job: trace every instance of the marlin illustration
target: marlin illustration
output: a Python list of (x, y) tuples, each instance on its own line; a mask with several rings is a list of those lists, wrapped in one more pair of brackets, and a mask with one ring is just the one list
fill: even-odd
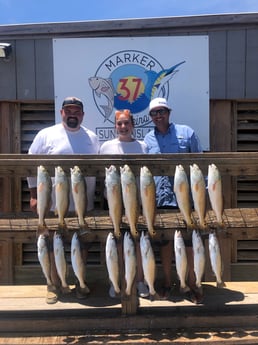
[(168, 69), (161, 70), (159, 73), (157, 73), (153, 71), (148, 71), (146, 72), (148, 76), (148, 82), (145, 91), (146, 95), (149, 95), (150, 99), (152, 99), (161, 96), (165, 96), (160, 94), (165, 91), (164, 90), (164, 86), (178, 71), (176, 68), (182, 64), (186, 62), (184, 60)]
[(107, 79), (100, 77), (95, 76), (97, 77), (91, 77), (88, 79), (90, 87), (91, 87), (95, 94), (99, 97), (101, 97), (101, 94), (105, 96), (108, 102), (107, 105), (100, 105), (103, 110), (105, 115), (104, 118), (104, 122), (109, 119), (110, 115), (112, 114), (114, 103), (114, 98), (115, 92), (111, 78), (107, 78)]

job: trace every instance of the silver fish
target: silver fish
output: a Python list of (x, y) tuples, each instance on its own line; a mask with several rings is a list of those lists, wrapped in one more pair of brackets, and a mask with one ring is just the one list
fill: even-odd
[(193, 253), (194, 257), (194, 270), (196, 278), (196, 284), (197, 288), (201, 289), (202, 285), (201, 283), (204, 272), (205, 266), (205, 250), (202, 239), (199, 232), (193, 229), (192, 236)]
[(71, 175), (71, 184), (72, 194), (75, 206), (75, 210), (77, 215), (80, 228), (87, 228), (87, 225), (85, 221), (85, 216), (87, 208), (87, 188), (86, 184), (85, 179), (79, 167), (77, 166), (73, 166), (75, 167), (70, 169)]
[(217, 287), (221, 288), (225, 286), (225, 284), (222, 280), (222, 262), (220, 248), (217, 236), (215, 232), (213, 232), (209, 234), (209, 253), (211, 266), (216, 278), (217, 286)]
[(62, 236), (56, 232), (54, 234), (53, 241), (53, 245), (55, 262), (58, 275), (61, 281), (62, 291), (66, 293), (68, 293), (71, 291), (68, 285), (66, 280), (67, 276), (67, 262), (66, 264), (64, 245), (63, 243)]
[(65, 217), (68, 211), (69, 205), (69, 200), (70, 188), (68, 178), (62, 167), (58, 166), (59, 167), (55, 167), (55, 180), (54, 184), (55, 188), (56, 210), (57, 215), (58, 213), (59, 223), (59, 228), (62, 229), (66, 228), (65, 219)]
[(148, 234), (144, 234), (143, 230), (140, 237), (140, 249), (141, 253), (143, 270), (144, 274), (144, 278), (149, 288), (150, 298), (152, 301), (155, 297), (156, 293), (154, 286), (155, 282), (156, 269), (155, 258), (153, 250), (151, 244), (150, 239)]
[(51, 207), (51, 199), (52, 185), (52, 181), (50, 176), (47, 170), (44, 166), (41, 165), (37, 167), (37, 202), (38, 224), (38, 234), (48, 233), (48, 230), (45, 221), (46, 216), (49, 211)]
[(109, 212), (110, 217), (112, 221), (114, 229), (114, 234), (118, 239), (121, 235), (120, 227), (122, 219), (122, 207), (123, 203), (122, 201), (121, 182), (119, 174), (115, 166), (111, 165), (109, 168), (105, 168), (105, 182)]
[(126, 287), (125, 292), (127, 296), (131, 295), (131, 291), (133, 283), (136, 273), (136, 255), (135, 246), (133, 241), (129, 232), (125, 232), (124, 237), (123, 243), (124, 255), (125, 275)]
[(116, 240), (113, 234), (113, 233), (110, 232), (107, 237), (105, 250), (106, 258), (106, 264), (108, 272), (109, 278), (109, 279), (113, 285), (115, 291), (118, 295), (120, 293), (119, 278), (119, 270), (118, 253), (117, 249)]
[(192, 229), (194, 225), (191, 215), (191, 214), (190, 191), (188, 179), (185, 171), (182, 165), (177, 165), (175, 170), (174, 183), (174, 191), (177, 200), (178, 206), (182, 214), (187, 226), (187, 228)]
[(138, 237), (138, 232), (136, 227), (138, 219), (139, 213), (138, 198), (137, 189), (137, 185), (135, 177), (132, 171), (128, 165), (124, 165), (124, 167), (120, 167), (121, 178), (122, 192), (122, 196), (125, 209), (125, 213), (129, 224), (131, 233), (134, 237)]
[(218, 225), (219, 226), (224, 228), (224, 224), (222, 216), (223, 214), (223, 204), (222, 185), (221, 176), (219, 170), (216, 166), (215, 164), (210, 164), (208, 168), (208, 192), (211, 205), (217, 219)]
[(187, 271), (187, 259), (186, 250), (184, 242), (181, 231), (180, 230), (176, 230), (174, 236), (174, 243), (175, 259), (177, 275), (178, 275), (180, 282), (180, 291), (184, 293), (190, 290), (186, 283)]
[(48, 238), (42, 234), (40, 234), (37, 241), (37, 252), (39, 261), (44, 275), (47, 281), (47, 285), (50, 286), (54, 284), (52, 284), (51, 275), (51, 270), (49, 252), (47, 242), (47, 240)]
[(77, 233), (76, 231), (73, 235), (71, 243), (71, 261), (73, 270), (79, 282), (80, 287), (83, 292), (87, 294), (87, 293), (91, 292), (85, 282), (86, 268), (82, 258), (81, 248), (79, 238)]
[(156, 193), (155, 182), (152, 174), (150, 170), (145, 166), (143, 166), (140, 170), (140, 190), (143, 213), (143, 214), (145, 218), (150, 236), (154, 236), (156, 233), (154, 227), (156, 212)]
[(206, 229), (207, 225), (206, 220), (205, 222), (206, 210), (206, 189), (205, 180), (201, 170), (196, 163), (192, 165), (190, 165), (190, 173), (191, 189), (195, 211), (197, 212), (199, 220), (199, 225), (200, 229)]

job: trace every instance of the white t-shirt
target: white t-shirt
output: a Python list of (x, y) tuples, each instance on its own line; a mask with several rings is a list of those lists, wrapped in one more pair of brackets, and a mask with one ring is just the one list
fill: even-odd
[[(98, 154), (100, 145), (96, 134), (82, 125), (79, 130), (74, 132), (66, 130), (62, 123), (50, 127), (42, 129), (35, 137), (29, 149), (29, 154), (79, 154)], [(87, 189), (88, 205), (87, 209), (90, 210), (94, 208), (94, 200), (95, 192), (96, 178), (91, 176), (86, 176)], [(37, 186), (37, 177), (28, 177), (27, 179), (29, 188), (33, 188)], [(52, 205), (51, 210), (55, 210), (55, 192), (53, 187), (52, 196)], [(70, 195), (70, 203), (69, 210), (74, 212), (74, 205), (72, 195)], [(54, 183), (54, 178), (51, 179)]]
[(118, 154), (143, 153), (147, 153), (147, 145), (142, 141), (135, 140), (130, 142), (125, 142), (121, 141), (117, 138), (110, 140), (103, 143), (100, 148), (100, 154)]

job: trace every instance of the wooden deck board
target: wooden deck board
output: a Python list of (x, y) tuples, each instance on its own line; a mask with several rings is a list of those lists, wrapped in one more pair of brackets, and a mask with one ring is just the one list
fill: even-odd
[(107, 292), (100, 288), (92, 293), (86, 301), (79, 301), (75, 299), (60, 301), (53, 305), (46, 305), (45, 300), (46, 286), (42, 285), (34, 286), (0, 286), (1, 303), (0, 308), (0, 344), (46, 344), (87, 343), (91, 341), (100, 344), (146, 343), (172, 342), (176, 344), (218, 344), (257, 344), (258, 340), (258, 282), (227, 282), (224, 289), (215, 288), (215, 283), (203, 283), (205, 295), (204, 303), (200, 305), (195, 305), (188, 301), (184, 300), (175, 288), (169, 301), (150, 301), (146, 299), (140, 299), (139, 312), (135, 315), (122, 317), (120, 301), (109, 298)]

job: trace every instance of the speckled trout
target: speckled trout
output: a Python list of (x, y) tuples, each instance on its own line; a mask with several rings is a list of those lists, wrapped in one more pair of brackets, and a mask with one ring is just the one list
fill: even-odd
[(154, 179), (150, 170), (145, 166), (143, 166), (140, 170), (140, 191), (142, 206), (143, 214), (145, 218), (150, 236), (154, 236), (156, 233), (154, 227), (156, 211), (156, 191)]
[(217, 287), (221, 288), (225, 286), (225, 284), (222, 280), (222, 262), (220, 249), (219, 242), (217, 236), (215, 232), (213, 232), (209, 234), (209, 253), (211, 266), (216, 278), (217, 286)]
[(38, 224), (38, 234), (48, 234), (48, 230), (45, 222), (45, 218), (51, 207), (51, 199), (52, 185), (52, 181), (50, 176), (47, 170), (44, 166), (41, 165), (37, 167), (37, 202)]
[(37, 244), (37, 251), (38, 257), (41, 267), (42, 270), (47, 282), (47, 285), (50, 286), (54, 284), (52, 284), (51, 275), (50, 260), (48, 246), (48, 237), (42, 234), (41, 233), (38, 237)]
[(57, 272), (61, 282), (62, 290), (63, 293), (67, 293), (71, 292), (66, 280), (67, 276), (67, 265), (65, 257), (65, 253), (64, 246), (61, 234), (60, 234), (56, 232), (54, 234), (53, 240), (53, 244), (54, 256)]
[(174, 183), (174, 191), (177, 200), (178, 206), (181, 212), (186, 223), (187, 228), (192, 229), (194, 224), (191, 215), (191, 214), (190, 191), (188, 179), (185, 171), (182, 165), (177, 165), (175, 170)]
[(107, 237), (106, 242), (105, 252), (106, 256), (106, 263), (109, 279), (113, 286), (116, 293), (117, 294), (121, 293), (120, 292), (119, 275), (119, 269), (118, 254), (115, 236), (112, 232), (110, 232)]
[(75, 211), (77, 215), (79, 225), (82, 230), (87, 228), (87, 225), (85, 221), (85, 217), (87, 208), (87, 189), (86, 182), (84, 176), (82, 172), (78, 166), (73, 166), (75, 167), (70, 169), (71, 175), (71, 184), (72, 194), (74, 202), (75, 207)]
[(192, 236), (193, 253), (194, 257), (194, 270), (196, 278), (196, 285), (198, 289), (202, 290), (202, 283), (201, 285), (203, 274), (204, 274), (205, 264), (205, 251), (202, 239), (199, 232), (193, 229)]
[(135, 177), (132, 171), (128, 165), (124, 165), (123, 167), (120, 167), (121, 180), (122, 190), (122, 195), (125, 211), (126, 216), (129, 224), (131, 233), (133, 237), (138, 237), (138, 232), (136, 227), (138, 219), (139, 213), (139, 207), (137, 189), (137, 185)]
[(58, 166), (59, 167), (55, 167), (55, 182), (54, 180), (55, 194), (56, 204), (55, 211), (58, 216), (59, 227), (62, 231), (62, 229), (66, 229), (65, 218), (66, 215), (68, 211), (69, 205), (69, 200), (70, 188), (68, 178), (62, 167)]
[(85, 293), (83, 294), (88, 294), (90, 291), (88, 287), (85, 282), (86, 270), (85, 264), (84, 264), (81, 251), (80, 241), (77, 233), (76, 231), (73, 235), (71, 243), (71, 260), (73, 271), (79, 282), (80, 289)]
[(194, 208), (197, 213), (199, 220), (199, 225), (200, 229), (206, 229), (207, 225), (206, 220), (205, 222), (206, 208), (206, 189), (205, 180), (203, 174), (201, 170), (196, 163), (192, 165), (190, 165), (190, 175), (191, 189), (194, 206)]
[(208, 192), (211, 205), (212, 208), (215, 214), (218, 224), (219, 227), (224, 227), (224, 224), (222, 216), (223, 214), (223, 204), (222, 185), (221, 176), (219, 170), (216, 166), (215, 164), (210, 164), (208, 168)]
[(122, 219), (122, 208), (123, 204), (122, 200), (121, 183), (120, 176), (115, 166), (111, 165), (109, 168), (105, 168), (105, 182), (107, 199), (109, 211), (109, 214), (113, 224), (114, 230), (114, 234), (118, 239), (121, 235), (120, 227)]
[(180, 282), (180, 291), (184, 293), (190, 290), (186, 283), (187, 273), (187, 258), (185, 246), (181, 231), (180, 230), (176, 230), (174, 236), (174, 243), (175, 259), (177, 275), (178, 275)]
[(126, 287), (125, 292), (127, 296), (131, 295), (131, 291), (135, 276), (136, 272), (136, 255), (135, 246), (132, 238), (129, 232), (128, 231), (124, 233), (123, 246), (124, 257), (125, 275)]
[(156, 271), (155, 257), (153, 251), (148, 233), (146, 234), (142, 231), (140, 238), (140, 248), (142, 260), (142, 265), (144, 274), (144, 278), (149, 288), (150, 297), (151, 301), (155, 299), (156, 292), (154, 287)]

